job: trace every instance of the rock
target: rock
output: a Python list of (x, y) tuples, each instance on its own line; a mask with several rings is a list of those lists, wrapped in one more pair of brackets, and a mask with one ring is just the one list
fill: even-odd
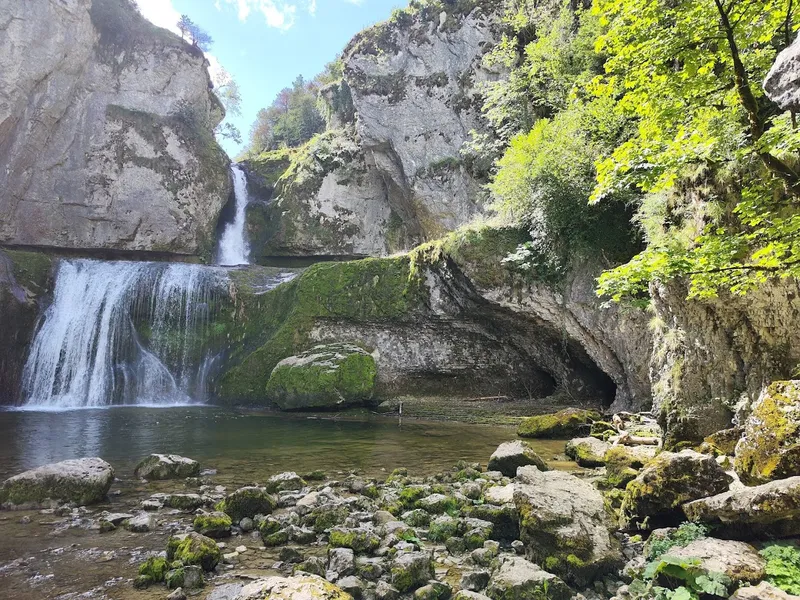
[(454, 497), (441, 494), (432, 494), (423, 498), (422, 498), (417, 502), (417, 506), (429, 513), (434, 514), (440, 514), (458, 507), (458, 502)]
[(163, 508), (164, 504), (160, 501), (155, 499), (147, 499), (142, 501), (140, 505), (143, 510), (148, 511), (157, 511)]
[(733, 538), (763, 537), (768, 536), (785, 537), (800, 534), (800, 477), (793, 477), (788, 479), (775, 481), (755, 487), (737, 489), (684, 504), (683, 509), (690, 521), (707, 523), (715, 527), (715, 534)]
[(265, 487), (269, 493), (277, 493), (283, 491), (300, 491), (306, 484), (306, 482), (294, 472), (284, 472), (270, 477)]
[(524, 419), (520, 424), (517, 432), (519, 436), (531, 438), (566, 438), (575, 436), (583, 432), (588, 432), (592, 422), (601, 419), (601, 415), (594, 411), (570, 408), (551, 414), (535, 416)]
[(164, 499), (164, 505), (173, 508), (184, 511), (193, 511), (206, 505), (206, 499), (198, 494), (190, 493), (192, 494), (169, 494)]
[(382, 580), (377, 583), (375, 591), (377, 600), (396, 600), (400, 596), (400, 592), (395, 588), (385, 581)]
[(473, 591), (480, 591), (486, 588), (490, 579), (490, 575), (489, 571), (483, 570), (478, 571), (467, 571), (463, 573), (460, 582), (460, 587), (463, 589)]
[(759, 484), (774, 480), (800, 475), (800, 380), (774, 382), (763, 390), (744, 424), (744, 434), (735, 449), (734, 467), (741, 480), (747, 484)]
[[(465, 508), (463, 513), (469, 517), (487, 521), (493, 524), (492, 534), (491, 535), (493, 539), (507, 541), (513, 540), (519, 537), (519, 516), (515, 505), (506, 503), (501, 506), (497, 506), (489, 504), (477, 505)], [(513, 500), (513, 488), (512, 490), (512, 502)]]
[(484, 492), (484, 500), (489, 503), (499, 505), (501, 505), (514, 502), (513, 501), (514, 484), (509, 484), (505, 486), (494, 486), (487, 488)]
[(101, 519), (114, 525), (119, 525), (125, 520), (133, 518), (134, 516), (133, 514), (125, 513), (107, 513), (103, 515)]
[(534, 465), (542, 471), (547, 471), (547, 466), (544, 460), (539, 457), (528, 444), (519, 440), (510, 442), (507, 442), (500, 445), (491, 456), (488, 466), (490, 471), (500, 471), (504, 475), (510, 477), (516, 476), (518, 466)]
[(372, 355), (361, 348), (351, 344), (332, 344), (317, 346), (305, 353), (287, 358), (278, 363), (272, 372), (266, 390), (267, 396), (283, 410), (330, 409), (367, 402), (372, 398), (377, 372), (375, 361)]
[(143, 533), (151, 531), (155, 528), (156, 522), (154, 516), (145, 512), (143, 512), (123, 522), (123, 525), (126, 530), (136, 533)]
[[(279, 561), (292, 564), (298, 563), (302, 563), (305, 557), (296, 548), (285, 547), (280, 550), (279, 556)], [(239, 550), (237, 547), (237, 553)]]
[(177, 455), (151, 454), (140, 462), (136, 467), (134, 473), (135, 477), (150, 480), (162, 480), (195, 477), (199, 476), (200, 472), (200, 465), (197, 461)]
[(556, 576), (543, 570), (535, 564), (519, 557), (509, 557), (504, 559), (500, 567), (493, 576), (486, 590), (486, 595), (493, 600), (528, 600), (538, 598), (546, 598), (550, 600), (569, 600), (572, 596), (572, 592), (566, 584)]
[(227, 537), (231, 535), (232, 519), (225, 513), (216, 511), (209, 513), (204, 513), (196, 516), (193, 523), (193, 527), (195, 531), (205, 536), (215, 539), (219, 539)]
[(224, 116), (219, 100), (215, 98), (203, 53), (179, 37), (148, 22), (131, 3), (102, 0), (73, 0), (68, 3), (32, 0), (2, 4), (0, 22), (11, 24), (2, 34), (7, 43), (0, 51), (0, 89), (6, 90), (0, 122), (8, 123), (0, 134), (0, 162), (6, 167), (0, 175), (0, 245), (164, 253), (209, 257), (218, 217), (231, 192), (229, 161), (211, 133)]
[(430, 524), (428, 534), (428, 539), (435, 542), (443, 542), (458, 534), (460, 527), (460, 522), (456, 519), (447, 515), (442, 515), (435, 518)]
[(277, 506), (277, 502), (275, 498), (268, 493), (266, 489), (254, 486), (247, 486), (239, 489), (233, 492), (226, 497), (221, 508), (224, 512), (230, 516), (232, 520), (237, 522), (246, 517), (252, 518), (256, 515), (269, 515)]
[(326, 573), (325, 564), (321, 558), (317, 557), (310, 557), (295, 566), (293, 570), (293, 574), (300, 572), (310, 573), (322, 577), (324, 577)]
[(746, 587), (741, 587), (731, 596), (729, 600), (800, 600), (800, 596), (791, 595), (781, 590), (766, 582), (762, 582), (756, 586)]
[(5, 480), (0, 488), (0, 504), (6, 508), (47, 507), (53, 503), (72, 503), (84, 505), (100, 502), (106, 497), (114, 478), (114, 470), (108, 463), (99, 458), (80, 458), (47, 465), (21, 473)]
[(241, 530), (246, 533), (255, 530), (255, 524), (252, 518), (248, 517), (244, 517), (239, 521), (238, 525)]
[(337, 585), (343, 590), (352, 596), (357, 600), (361, 598), (362, 592), (364, 588), (364, 583), (357, 577), (351, 575), (342, 578), (337, 581)]
[(365, 553), (374, 552), (380, 545), (380, 538), (372, 530), (361, 528), (348, 529), (344, 528), (336, 528), (331, 530), (329, 538), (329, 542), (332, 547), (337, 547), (350, 548), (356, 553)]
[(191, 532), (185, 535), (170, 537), (167, 546), (167, 561), (175, 560), (183, 562), (187, 566), (194, 565), (199, 566), (206, 571), (212, 571), (222, 558), (220, 549), (214, 540), (195, 532)]
[(406, 552), (397, 554), (391, 564), (391, 585), (401, 593), (403, 593), (415, 590), (434, 578), (434, 570), (431, 558), (427, 553), (421, 552)]
[(605, 488), (625, 488), (628, 483), (637, 477), (644, 465), (654, 458), (659, 450), (656, 446), (630, 446), (616, 445), (608, 449), (603, 459), (606, 465), (606, 475), (603, 482)]
[(460, 590), (454, 595), (453, 600), (489, 600), (488, 596), (472, 591), (464, 590)]
[(182, 587), (179, 587), (173, 591), (167, 596), (167, 600), (186, 600), (187, 596), (184, 592)]
[(687, 449), (679, 453), (663, 452), (650, 462), (640, 474), (627, 485), (621, 508), (621, 517), (624, 527), (630, 529), (652, 529), (658, 527), (676, 525), (681, 519), (680, 507), (690, 501), (721, 493), (727, 490), (732, 479), (713, 458)]
[(452, 594), (450, 586), (443, 582), (433, 581), (419, 588), (415, 591), (413, 596), (415, 600), (449, 600)]
[(791, 110), (795, 112), (800, 112), (800, 43), (796, 37), (794, 42), (779, 53), (773, 65), (767, 75), (763, 83), (767, 96), (784, 110)]
[(416, 509), (403, 513), (401, 516), (404, 522), (413, 527), (425, 527), (430, 523), (431, 517), (429, 513), (422, 509)]
[(745, 431), (742, 427), (735, 427), (726, 429), (707, 436), (704, 440), (703, 446), (713, 453), (723, 455), (734, 456), (736, 446)]
[(599, 576), (612, 571), (621, 565), (622, 557), (618, 542), (608, 532), (614, 526), (607, 512), (602, 494), (590, 484), (565, 472), (554, 471), (542, 472), (531, 466), (519, 468), (514, 494), (514, 499), (520, 518), (520, 538), (525, 545), (527, 558), (578, 586), (584, 586)]
[(667, 553), (671, 556), (686, 558), (696, 558), (701, 560), (700, 567), (707, 572), (723, 573), (732, 579), (736, 584), (747, 583), (756, 583), (762, 580), (766, 575), (766, 562), (752, 546), (743, 542), (717, 539), (713, 538), (702, 538), (694, 541), (683, 547), (670, 549)]
[(353, 550), (349, 548), (338, 548), (334, 547), (329, 549), (328, 554), (328, 570), (336, 573), (340, 576), (345, 576), (355, 574), (355, 554)]
[(605, 454), (611, 447), (610, 443), (590, 437), (576, 438), (567, 442), (565, 450), (566, 455), (571, 458), (581, 466), (586, 467), (599, 467), (605, 465)]
[(288, 578), (280, 577), (273, 577), (258, 579), (243, 587), (233, 600), (263, 600), (267, 598), (271, 600), (351, 600), (351, 596), (333, 584), (318, 576), (305, 573), (301, 573)]

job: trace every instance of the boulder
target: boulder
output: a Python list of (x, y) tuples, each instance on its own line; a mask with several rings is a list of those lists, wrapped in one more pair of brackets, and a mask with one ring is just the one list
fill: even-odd
[(739, 588), (730, 598), (730, 600), (800, 600), (800, 596), (789, 594), (781, 590), (766, 582), (762, 582), (756, 586)]
[(136, 467), (134, 471), (135, 477), (150, 480), (160, 480), (177, 479), (200, 476), (200, 465), (197, 461), (177, 455), (151, 454), (140, 462)]
[(193, 511), (207, 504), (208, 500), (207, 498), (194, 493), (190, 493), (188, 494), (170, 494), (164, 497), (164, 505), (171, 508), (186, 511)]
[(514, 484), (509, 484), (505, 486), (494, 486), (487, 488), (484, 492), (484, 500), (489, 503), (497, 505), (501, 505), (514, 502), (513, 501)]
[(565, 454), (576, 462), (581, 466), (590, 468), (603, 466), (605, 463), (605, 454), (611, 447), (610, 443), (591, 437), (584, 437), (570, 440), (566, 445)]
[(573, 596), (569, 587), (558, 577), (541, 569), (539, 566), (520, 557), (509, 557), (504, 559), (500, 567), (491, 579), (486, 590), (486, 595), (493, 600), (531, 600), (540, 598), (550, 600), (568, 600)]
[(275, 493), (283, 491), (299, 491), (307, 484), (296, 472), (285, 472), (273, 476), (268, 479), (266, 486), (267, 491), (271, 493)]
[(423, 552), (404, 552), (397, 554), (391, 564), (391, 582), (392, 586), (402, 593), (413, 591), (425, 584), (434, 577), (434, 570), (430, 555)]
[(526, 443), (516, 439), (515, 441), (503, 443), (496, 449), (489, 460), (488, 467), (490, 471), (499, 471), (504, 475), (511, 477), (516, 476), (517, 468), (522, 466), (533, 465), (543, 471), (547, 471), (547, 466), (544, 460)]
[(621, 518), (623, 527), (629, 529), (651, 529), (659, 527), (676, 525), (682, 519), (681, 506), (687, 502), (721, 493), (727, 490), (732, 479), (711, 456), (700, 454), (691, 450), (685, 450), (679, 453), (663, 452), (651, 461), (639, 475), (627, 485), (621, 508)]
[(367, 553), (374, 552), (380, 545), (380, 538), (374, 531), (364, 528), (336, 528), (331, 530), (329, 538), (329, 542), (332, 547), (346, 548), (350, 548), (356, 553)]
[(683, 547), (670, 549), (667, 553), (671, 556), (685, 558), (695, 558), (700, 560), (700, 567), (707, 572), (723, 573), (729, 577), (737, 584), (760, 582), (766, 575), (766, 562), (759, 554), (755, 548), (744, 542), (709, 538), (703, 538), (694, 541)]
[(372, 399), (377, 373), (377, 369), (374, 357), (360, 347), (349, 344), (332, 344), (317, 346), (307, 352), (284, 359), (275, 366), (267, 385), (267, 396), (284, 411), (337, 409), (345, 406), (364, 403)]
[(267, 598), (271, 600), (352, 600), (352, 597), (337, 586), (316, 575), (305, 573), (299, 573), (291, 577), (272, 577), (255, 580), (242, 588), (233, 600), (263, 600)]
[(238, 522), (245, 517), (253, 518), (256, 515), (269, 515), (277, 506), (277, 502), (275, 498), (267, 492), (265, 488), (254, 486), (248, 486), (239, 489), (228, 495), (225, 499), (220, 508), (232, 518), (232, 520)]
[(108, 463), (99, 458), (81, 458), (45, 465), (22, 473), (5, 480), (0, 488), (0, 503), (4, 508), (46, 507), (55, 503), (74, 503), (81, 505), (96, 503), (102, 501), (106, 496), (114, 479), (114, 470)]
[(179, 561), (188, 566), (192, 565), (201, 567), (205, 571), (212, 571), (220, 561), (222, 557), (221, 551), (214, 540), (195, 532), (171, 537), (167, 544), (167, 561)]
[(610, 534), (613, 523), (606, 509), (602, 494), (589, 483), (565, 472), (556, 471), (540, 472), (534, 467), (521, 467), (518, 472), (514, 493), (514, 500), (520, 517), (520, 538), (524, 543), (527, 558), (568, 581), (582, 587), (586, 585), (596, 577), (611, 571), (623, 562), (618, 542)]
[(334, 547), (329, 549), (328, 554), (328, 570), (337, 573), (339, 577), (355, 574), (355, 554), (353, 550), (349, 548)]
[(606, 466), (606, 475), (603, 482), (605, 488), (623, 488), (636, 477), (645, 464), (654, 458), (659, 449), (654, 446), (631, 446), (617, 445), (609, 448), (603, 458)]
[(704, 440), (701, 451), (722, 455), (734, 456), (736, 446), (744, 432), (743, 427), (734, 427), (728, 429), (722, 430), (708, 436)]
[(690, 521), (707, 523), (715, 526), (715, 534), (723, 537), (744, 539), (753, 536), (788, 536), (800, 534), (800, 476), (782, 480), (774, 481), (760, 486), (736, 489), (728, 492), (687, 503), (683, 506), (683, 510)]
[(736, 446), (735, 452), (734, 467), (741, 480), (748, 484), (757, 484), (779, 479), (800, 475), (800, 380), (774, 382), (761, 393), (744, 425), (744, 434)]
[(518, 427), (518, 435), (522, 437), (535, 438), (567, 438), (576, 436), (584, 431), (588, 433), (590, 424), (594, 421), (601, 419), (601, 415), (594, 411), (573, 408), (563, 410), (553, 414), (540, 415), (527, 418), (522, 421)]
[(491, 600), (483, 594), (476, 592), (462, 589), (453, 596), (453, 600)]
[(800, 113), (800, 40), (796, 39), (793, 43), (781, 51), (767, 75), (763, 84), (768, 97), (784, 110), (791, 110)]
[(156, 520), (154, 516), (146, 512), (142, 512), (128, 519), (123, 522), (123, 526), (125, 529), (134, 533), (145, 533), (154, 529), (156, 524)]
[(216, 511), (209, 513), (204, 513), (196, 516), (193, 523), (193, 527), (195, 531), (201, 534), (214, 539), (218, 539), (231, 536), (232, 519), (225, 512)]

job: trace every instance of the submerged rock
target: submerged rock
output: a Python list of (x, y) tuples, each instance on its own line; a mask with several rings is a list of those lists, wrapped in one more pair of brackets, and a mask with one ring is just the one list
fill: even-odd
[(537, 565), (520, 557), (510, 557), (505, 559), (498, 570), (493, 576), (486, 590), (486, 595), (493, 600), (528, 600), (540, 598), (550, 600), (568, 600), (573, 596), (569, 587), (555, 575), (543, 570)]
[(533, 465), (545, 472), (548, 467), (543, 459), (526, 443), (520, 440), (516, 440), (511, 442), (507, 442), (500, 445), (491, 456), (488, 465), (489, 471), (499, 471), (505, 476), (512, 477), (516, 476), (517, 468), (522, 466)]
[(744, 434), (736, 446), (734, 465), (736, 472), (745, 483), (754, 484), (800, 475), (800, 381), (779, 381), (771, 384), (760, 395), (744, 425)]
[(176, 479), (190, 477), (197, 477), (200, 473), (200, 465), (197, 461), (177, 455), (151, 454), (140, 462), (136, 467), (133, 474), (138, 478), (150, 480), (159, 480)]
[(542, 473), (534, 467), (522, 467), (518, 473), (518, 482), (515, 486), (514, 499), (520, 518), (520, 536), (525, 545), (527, 559), (543, 566), (571, 583), (581, 586), (586, 585), (596, 577), (611, 571), (623, 562), (618, 542), (610, 534), (613, 523), (606, 509), (602, 494), (589, 483), (565, 472), (551, 471)]
[(366, 402), (372, 398), (377, 372), (375, 360), (370, 354), (360, 347), (350, 344), (319, 345), (307, 352), (281, 360), (274, 369), (267, 385), (267, 395), (283, 410), (331, 409)]
[(0, 503), (6, 508), (18, 508), (38, 506), (47, 506), (54, 503), (73, 503), (84, 505), (100, 502), (106, 497), (114, 478), (114, 470), (108, 463), (99, 458), (80, 458), (46, 465), (22, 473), (5, 480), (0, 488)]
[(621, 508), (621, 517), (624, 528), (652, 529), (657, 527), (675, 525), (681, 520), (681, 506), (690, 501), (727, 491), (732, 479), (712, 457), (689, 450), (685, 450), (679, 453), (663, 452), (650, 462), (640, 474), (627, 485)]
[(563, 438), (572, 437), (579, 434), (585, 430), (588, 434), (590, 424), (601, 419), (601, 415), (594, 411), (573, 408), (563, 410), (553, 414), (539, 415), (524, 419), (520, 424), (517, 432), (519, 436), (531, 438)]

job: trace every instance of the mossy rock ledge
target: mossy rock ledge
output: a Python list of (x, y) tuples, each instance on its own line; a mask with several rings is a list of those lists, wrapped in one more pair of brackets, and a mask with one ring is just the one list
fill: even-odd
[(5, 480), (0, 488), (0, 504), (5, 508), (47, 507), (59, 503), (73, 503), (84, 505), (100, 502), (105, 498), (114, 479), (114, 470), (108, 463), (99, 458), (80, 458), (46, 465), (22, 473)]
[(332, 344), (317, 346), (304, 353), (286, 358), (277, 364), (270, 377), (267, 387), (267, 396), (284, 411), (315, 410), (325, 410), (366, 403), (373, 399), (377, 370), (374, 357), (363, 349), (352, 344)]

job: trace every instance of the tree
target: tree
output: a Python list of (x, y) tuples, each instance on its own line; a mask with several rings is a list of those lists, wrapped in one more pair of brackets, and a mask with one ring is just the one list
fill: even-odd
[(208, 51), (213, 43), (213, 38), (203, 29), (199, 26), (193, 23), (190, 23), (188, 30), (191, 41), (193, 46), (197, 47), (204, 52)]
[(189, 33), (191, 29), (194, 25), (188, 15), (182, 14), (177, 24), (177, 27), (180, 32), (182, 39), (184, 39), (188, 32)]

